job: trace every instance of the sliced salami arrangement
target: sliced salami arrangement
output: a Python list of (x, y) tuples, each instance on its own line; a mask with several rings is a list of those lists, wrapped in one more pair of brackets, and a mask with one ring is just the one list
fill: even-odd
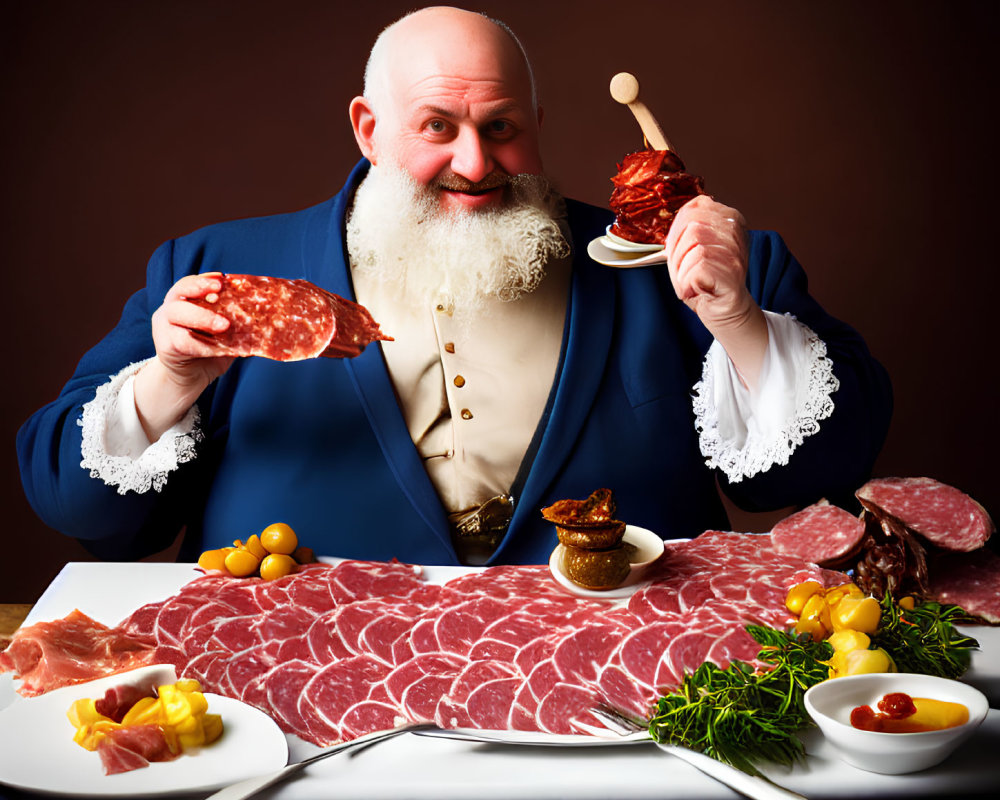
[(239, 699), (265, 711), (290, 733), (321, 746), (394, 725), (403, 719), (433, 721), (442, 726), (584, 734), (604, 730), (603, 723), (589, 712), (601, 700), (646, 716), (657, 698), (708, 659), (725, 668), (734, 659), (754, 662), (759, 646), (743, 628), (747, 623), (784, 627), (793, 620), (783, 603), (788, 586), (810, 578), (832, 586), (847, 578), (773, 549), (769, 537), (709, 531), (691, 542), (669, 543), (657, 578), (624, 603), (582, 599), (564, 592), (543, 566), (500, 566), (472, 573), (440, 585), (426, 581), (420, 568), (405, 564), (347, 561), (334, 565), (310, 565), (289, 576), (269, 581), (210, 574), (194, 580), (168, 600), (139, 608), (115, 630), (153, 663), (173, 663), (179, 675), (198, 679), (204, 690)]
[(763, 535), (708, 531), (693, 540), (668, 542), (645, 583), (627, 598), (611, 601), (565, 593), (545, 566), (499, 566), (470, 572), (442, 583), (426, 580), (424, 568), (397, 562), (342, 561), (334, 565), (307, 563), (291, 574), (269, 580), (212, 571), (187, 583), (171, 598), (140, 607), (115, 628), (107, 628), (76, 610), (66, 618), (22, 628), (0, 658), (0, 671), (13, 671), (23, 680), (19, 691), (28, 696), (147, 664), (172, 663), (180, 677), (196, 679), (203, 689), (254, 705), (276, 720), (284, 731), (323, 746), (409, 721), (429, 721), (441, 726), (585, 735), (607, 731), (592, 709), (603, 702), (646, 719), (661, 696), (677, 690), (703, 663), (725, 668), (737, 660), (767, 671), (748, 624), (787, 631), (797, 622), (789, 589), (851, 586), (859, 592), (919, 593), (919, 597), (960, 606), (972, 621), (1000, 623), (1000, 558), (983, 547), (994, 524), (974, 500), (930, 479), (880, 479), (858, 490), (865, 508), (859, 518), (824, 501), (802, 510)]
[(371, 341), (392, 340), (383, 334), (377, 322), (363, 306), (327, 291), (305, 280), (234, 274), (220, 275), (223, 286), (215, 303), (204, 299), (191, 300), (196, 304), (214, 311), (228, 319), (231, 325), (226, 331), (213, 336), (198, 334), (224, 350), (226, 354), (239, 357), (258, 356), (280, 361), (293, 361), (319, 357), (356, 357)]

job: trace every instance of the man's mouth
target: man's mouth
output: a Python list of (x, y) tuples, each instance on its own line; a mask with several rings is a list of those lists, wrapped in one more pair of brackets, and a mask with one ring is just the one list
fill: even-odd
[(445, 191), (474, 196), (486, 195), (499, 189), (505, 188), (510, 182), (510, 177), (502, 173), (493, 172), (482, 180), (477, 182), (469, 181), (457, 175), (449, 175), (441, 177), (437, 182), (438, 188)]

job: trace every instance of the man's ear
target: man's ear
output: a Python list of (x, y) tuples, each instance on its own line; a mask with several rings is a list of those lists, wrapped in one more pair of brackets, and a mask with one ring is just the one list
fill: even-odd
[(375, 134), (376, 120), (374, 112), (369, 101), (364, 96), (357, 96), (350, 102), (349, 113), (354, 134), (356, 141), (363, 156), (369, 160), (373, 165), (377, 163), (377, 156), (375, 144)]

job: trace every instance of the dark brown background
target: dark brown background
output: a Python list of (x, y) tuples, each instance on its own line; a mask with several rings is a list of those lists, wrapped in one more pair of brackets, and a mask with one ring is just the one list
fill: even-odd
[[(611, 101), (606, 87), (614, 72), (630, 69), (641, 78), (645, 100), (693, 171), (703, 174), (716, 197), (741, 209), (753, 227), (778, 229), (810, 273), (813, 292), (829, 309), (861, 330), (894, 379), (897, 406), (890, 437), (876, 468), (879, 475), (930, 475), (965, 489), (998, 515), (995, 339), (997, 218), (995, 136), (997, 17), (992, 2), (572, 2), (484, 2), (475, 7), (505, 18), (520, 35), (534, 61), (545, 107), (545, 164), (566, 194), (604, 205), (617, 159), (642, 141), (629, 112)], [(364, 59), (379, 29), (411, 6), (397, 2), (247, 1), (135, 2), (24, 0), (4, 3), (2, 94), (2, 194), (6, 383), (2, 398), (4, 453), (0, 483), (5, 514), (0, 602), (32, 602), (65, 561), (87, 558), (81, 547), (41, 525), (23, 499), (14, 456), (14, 433), (29, 413), (55, 396), (82, 353), (112, 327), (127, 296), (143, 284), (145, 260), (161, 241), (218, 220), (299, 209), (334, 194), (357, 157), (346, 114), (348, 100), (360, 90)]]

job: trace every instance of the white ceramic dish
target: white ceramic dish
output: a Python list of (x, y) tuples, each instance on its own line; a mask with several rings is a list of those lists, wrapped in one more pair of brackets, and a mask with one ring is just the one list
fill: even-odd
[(549, 564), (550, 571), (558, 584), (569, 592), (582, 597), (601, 599), (619, 599), (631, 596), (646, 583), (643, 579), (649, 566), (663, 554), (665, 543), (657, 534), (646, 529), (630, 525), (626, 525), (623, 541), (631, 544), (637, 548), (630, 562), (630, 572), (623, 584), (611, 590), (590, 590), (576, 584), (566, 574), (563, 569), (563, 555), (565, 551), (562, 544), (557, 545), (550, 557)]
[[(810, 688), (804, 698), (807, 711), (843, 761), (866, 771), (887, 774), (902, 774), (929, 768), (941, 762), (966, 740), (984, 720), (989, 708), (987, 698), (976, 689), (962, 682), (926, 675), (902, 673), (881, 673), (842, 677), (825, 681)], [(963, 725), (942, 730), (914, 733), (888, 733), (859, 730), (850, 725), (850, 713), (855, 707), (866, 705), (876, 708), (879, 699), (891, 692), (902, 692), (914, 697), (922, 697), (963, 704), (969, 709), (969, 721)]]
[(606, 227), (606, 234), (600, 241), (609, 249), (620, 252), (627, 253), (651, 253), (661, 251), (665, 248), (663, 244), (656, 244), (642, 243), (630, 241), (620, 237), (612, 233), (613, 224)]
[(641, 267), (659, 264), (666, 264), (667, 260), (662, 246), (653, 252), (635, 251), (625, 251), (614, 249), (608, 246), (607, 236), (601, 236), (590, 241), (587, 248), (587, 253), (591, 259), (606, 266), (619, 267)]
[(0, 783), (16, 788), (49, 794), (83, 797), (139, 797), (212, 791), (253, 775), (275, 771), (286, 764), (288, 756), (286, 738), (274, 721), (262, 712), (236, 700), (206, 692), (210, 712), (222, 715), (224, 730), (222, 737), (210, 746), (189, 751), (172, 761), (152, 763), (147, 767), (115, 775), (105, 775), (99, 755), (72, 742), (74, 729), (65, 714), (73, 701), (86, 697), (102, 697), (107, 688), (128, 683), (141, 684), (149, 680), (159, 684), (177, 681), (173, 666), (157, 665), (55, 690), (34, 698), (17, 700), (0, 713)]

